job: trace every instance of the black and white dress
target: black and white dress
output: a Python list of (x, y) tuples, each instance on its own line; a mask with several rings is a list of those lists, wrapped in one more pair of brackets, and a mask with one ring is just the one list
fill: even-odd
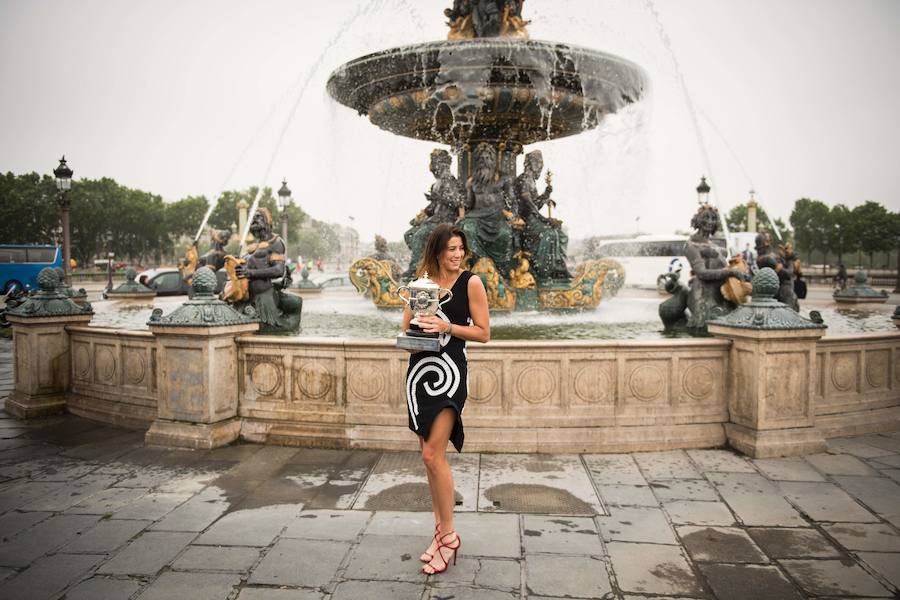
[[(443, 408), (452, 408), (456, 413), (456, 420), (449, 439), (459, 453), (463, 449), (464, 433), (461, 417), (468, 391), (466, 344), (465, 340), (443, 333), (439, 335), (441, 347), (438, 352), (421, 352), (410, 355), (406, 384), (407, 404), (410, 430), (427, 440), (434, 420)], [(453, 297), (436, 312), (438, 317), (454, 325), (465, 326), (472, 323), (469, 310), (468, 283), (473, 274), (463, 270), (451, 288)]]

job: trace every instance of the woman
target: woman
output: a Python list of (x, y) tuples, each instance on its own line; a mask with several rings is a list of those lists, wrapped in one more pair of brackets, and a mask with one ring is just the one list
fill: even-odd
[[(451, 558), (455, 561), (461, 541), (453, 526), (454, 488), (452, 473), (445, 454), (450, 440), (459, 453), (462, 449), (464, 434), (461, 416), (467, 394), (466, 341), (487, 342), (490, 338), (488, 302), (484, 286), (480, 278), (461, 268), (469, 252), (465, 232), (451, 224), (441, 224), (434, 229), (426, 242), (417, 277), (427, 276), (433, 281), (454, 294), (434, 316), (419, 317), (417, 321), (425, 332), (440, 334), (441, 349), (437, 352), (416, 352), (410, 357), (407, 378), (407, 403), (410, 429), (418, 435), (423, 461), (426, 468), (435, 521), (433, 540), (421, 559), (425, 564), (422, 571), (429, 575), (446, 571)], [(408, 329), (412, 314), (408, 306), (404, 309), (403, 330)]]

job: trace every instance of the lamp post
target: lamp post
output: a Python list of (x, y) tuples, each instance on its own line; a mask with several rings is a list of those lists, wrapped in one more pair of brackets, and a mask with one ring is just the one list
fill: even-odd
[(68, 193), (71, 187), (73, 172), (68, 166), (66, 162), (65, 155), (60, 159), (58, 167), (53, 172), (56, 179), (58, 194), (57, 199), (60, 210), (60, 219), (63, 232), (63, 268), (65, 276), (65, 283), (71, 285), (70, 248), (70, 235), (69, 214), (71, 201), (68, 198)]
[(292, 194), (286, 183), (286, 179), (283, 179), (282, 185), (278, 192), (278, 204), (281, 212), (282, 232), (282, 237), (286, 249), (287, 247), (288, 229), (288, 215), (286, 210), (292, 199)]
[(696, 189), (698, 196), (698, 204), (703, 205), (708, 204), (708, 199), (709, 193), (711, 189), (706, 180), (706, 176), (702, 176), (700, 183)]
[(113, 289), (113, 269), (112, 260), (116, 255), (112, 252), (107, 252), (108, 266), (107, 264), (108, 272), (108, 283), (106, 291), (108, 292)]
[(898, 252), (897, 273), (897, 282), (895, 286), (894, 293), (900, 293), (900, 235), (898, 235), (895, 240), (897, 243)]

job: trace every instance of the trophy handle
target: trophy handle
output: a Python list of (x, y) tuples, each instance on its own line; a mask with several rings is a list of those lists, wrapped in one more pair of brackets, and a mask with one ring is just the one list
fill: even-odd
[(402, 300), (407, 304), (409, 304), (410, 298), (408, 295), (405, 297), (400, 293), (402, 290), (406, 290), (409, 294), (409, 290), (408, 286), (401, 286), (395, 292), (401, 300)]
[(438, 306), (443, 306), (443, 305), (451, 300), (453, 296), (453, 294), (451, 290), (441, 288), (439, 292), (447, 292), (447, 296), (445, 299), (441, 300), (438, 302)]

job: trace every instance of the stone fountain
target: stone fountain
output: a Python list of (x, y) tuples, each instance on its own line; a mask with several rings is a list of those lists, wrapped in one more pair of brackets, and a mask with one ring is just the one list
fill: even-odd
[[(538, 151), (528, 153), (523, 172), (517, 172), (517, 158), (528, 145), (575, 135), (597, 127), (605, 117), (644, 97), (648, 79), (640, 66), (604, 52), (553, 42), (530, 40), (522, 12), (523, 0), (470, 0), (445, 11), (450, 29), (448, 40), (389, 49), (353, 60), (337, 69), (327, 82), (330, 95), (389, 133), (448, 145), (457, 162), (456, 177), (449, 171), (450, 157), (443, 149), (432, 152), (432, 171), (436, 179), (423, 212), (413, 220), (405, 238), (414, 256), (404, 276), (411, 279), (429, 231), (440, 222), (456, 222), (467, 234), (473, 253), (469, 267), (485, 282), (492, 310), (596, 308), (603, 294), (615, 290), (624, 273), (616, 261), (589, 261), (570, 271), (565, 262), (568, 241), (560, 220), (553, 218), (551, 172), (546, 172), (546, 191), (538, 194), (537, 185), (544, 163)], [(385, 307), (399, 284), (390, 275), (390, 266), (366, 258), (351, 265), (351, 277), (359, 288), (371, 291), (373, 299), (385, 298)]]

